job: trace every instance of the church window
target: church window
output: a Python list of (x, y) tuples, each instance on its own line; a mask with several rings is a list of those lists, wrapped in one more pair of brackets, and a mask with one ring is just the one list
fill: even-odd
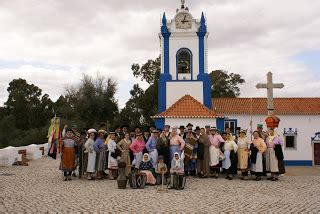
[(283, 133), (284, 139), (284, 147), (287, 149), (296, 149), (297, 147), (297, 129), (293, 130), (292, 128), (287, 129), (289, 130), (284, 129), (284, 135)]
[(191, 52), (187, 49), (183, 48), (184, 49), (179, 50), (177, 54), (177, 65), (178, 73), (181, 74), (187, 74), (191, 73), (192, 60), (192, 56)]
[(231, 133), (236, 134), (236, 126), (237, 128), (236, 120), (225, 120), (224, 123), (224, 130), (226, 130), (226, 128), (230, 128)]

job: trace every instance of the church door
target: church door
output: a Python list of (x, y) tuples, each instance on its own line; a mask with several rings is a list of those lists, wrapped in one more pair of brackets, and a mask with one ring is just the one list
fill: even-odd
[(310, 138), (312, 139), (313, 151), (313, 165), (318, 165), (319, 167), (320, 163), (320, 132), (319, 132), (315, 134), (315, 137)]

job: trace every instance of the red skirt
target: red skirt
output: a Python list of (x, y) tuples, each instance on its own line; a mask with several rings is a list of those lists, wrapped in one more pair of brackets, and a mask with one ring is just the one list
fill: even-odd
[(63, 171), (70, 172), (74, 170), (75, 170), (75, 150), (74, 148), (70, 148), (64, 147), (62, 150), (62, 154), (60, 168)]

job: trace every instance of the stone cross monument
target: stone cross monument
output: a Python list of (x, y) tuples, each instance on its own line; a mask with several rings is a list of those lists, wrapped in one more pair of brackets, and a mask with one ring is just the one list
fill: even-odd
[(273, 104), (273, 89), (276, 88), (283, 88), (284, 86), (284, 84), (282, 83), (273, 83), (272, 74), (273, 73), (269, 72), (267, 74), (267, 83), (260, 83), (256, 85), (257, 90), (258, 89), (265, 88), (267, 89), (267, 93), (268, 107), (267, 105), (268, 111), (268, 116), (274, 115), (273, 114), (274, 109)]

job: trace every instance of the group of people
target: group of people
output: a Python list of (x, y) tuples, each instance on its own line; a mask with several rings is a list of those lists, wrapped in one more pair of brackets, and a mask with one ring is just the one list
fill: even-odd
[(76, 129), (64, 129), (60, 145), (61, 157), (60, 169), (64, 172), (64, 180), (70, 180), (77, 167), (80, 178), (86, 174), (88, 180), (103, 178), (107, 176), (111, 179), (116, 179), (118, 172), (119, 163), (125, 163), (125, 175), (129, 176), (132, 171), (146, 174), (146, 183), (151, 185), (163, 183), (162, 177), (173, 179), (173, 175), (196, 176), (203, 178), (213, 177), (217, 179), (222, 171), (227, 179), (232, 180), (239, 172), (239, 178), (245, 180), (249, 179), (249, 171), (255, 180), (260, 180), (267, 172), (271, 172), (270, 180), (274, 181), (278, 180), (278, 175), (284, 173), (282, 146), (283, 142), (273, 129), (264, 132), (261, 124), (258, 125), (257, 130), (253, 132), (253, 139), (247, 136), (246, 131), (238, 129), (233, 135), (228, 127), (223, 133), (214, 127), (206, 126), (202, 128), (197, 126), (194, 130), (190, 122), (186, 127), (172, 127), (165, 125), (164, 130), (159, 130), (153, 127), (143, 131), (138, 127), (131, 131), (125, 126), (119, 127), (114, 131), (108, 133), (103, 129), (98, 130), (90, 129), (78, 133)]

